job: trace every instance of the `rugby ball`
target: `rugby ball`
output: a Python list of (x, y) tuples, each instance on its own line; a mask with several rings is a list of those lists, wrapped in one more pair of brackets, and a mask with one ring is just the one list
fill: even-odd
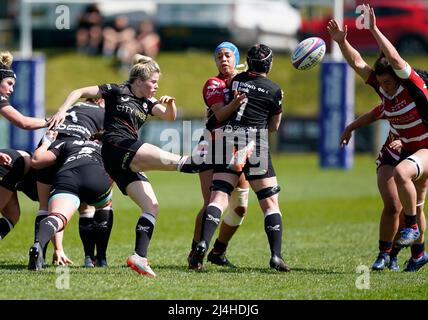
[(291, 59), (294, 67), (299, 70), (307, 70), (312, 68), (318, 64), (323, 58), (325, 54), (326, 50), (326, 46), (324, 40), (318, 37), (310, 37), (300, 42), (296, 48), (293, 52)]

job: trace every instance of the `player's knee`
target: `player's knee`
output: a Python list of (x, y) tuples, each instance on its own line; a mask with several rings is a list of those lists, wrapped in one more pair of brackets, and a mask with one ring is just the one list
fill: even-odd
[(228, 225), (232, 227), (238, 226), (241, 225), (244, 219), (244, 215), (239, 215), (236, 211), (232, 210), (228, 210), (227, 214), (224, 216), (224, 220), (223, 221)]
[(149, 205), (145, 206), (145, 211), (150, 212), (154, 217), (158, 217), (157, 216), (159, 212), (159, 203), (156, 201), (152, 201)]
[(397, 201), (393, 201), (384, 204), (384, 210), (383, 210), (386, 215), (393, 217), (397, 217), (400, 215), (402, 208), (401, 204), (399, 200), (395, 200)]
[(7, 216), (6, 214), (5, 217), (14, 225), (16, 225), (18, 223), (20, 216), (20, 211), (18, 207), (17, 209), (12, 211), (13, 212), (8, 212)]
[(237, 208), (236, 206), (233, 210), (238, 216), (243, 217), (246, 215), (247, 211), (247, 207), (239, 206)]
[(393, 174), (393, 176), (395, 181), (397, 185), (403, 184), (408, 180), (407, 175), (407, 170), (400, 166), (398, 166), (394, 169)]
[(407, 161), (404, 161), (394, 168), (393, 175), (395, 182), (399, 185), (404, 184), (410, 180), (416, 180), (422, 176), (423, 172), (423, 165), (421, 161), (415, 156), (411, 156), (404, 159)]

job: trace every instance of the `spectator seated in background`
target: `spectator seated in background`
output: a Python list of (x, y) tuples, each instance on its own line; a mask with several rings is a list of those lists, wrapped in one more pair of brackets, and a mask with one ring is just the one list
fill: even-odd
[(122, 43), (117, 52), (117, 56), (122, 68), (128, 69), (132, 62), (132, 58), (137, 54), (141, 54), (155, 59), (160, 49), (161, 40), (159, 35), (155, 32), (153, 23), (149, 20), (144, 20), (146, 21), (141, 22), (138, 29), (136, 37), (131, 40), (133, 41), (127, 41)]
[(152, 21), (146, 20), (141, 23), (139, 27), (138, 33), (136, 39), (139, 51), (135, 53), (137, 53), (154, 58), (156, 57), (160, 49), (160, 43), (161, 45), (160, 37), (155, 31)]
[(103, 33), (103, 55), (110, 57), (117, 54), (119, 48), (129, 43), (133, 42), (136, 36), (136, 32), (129, 24), (128, 18), (124, 15), (120, 15), (115, 18), (112, 26), (108, 26), (104, 28)]
[(79, 53), (93, 54), (97, 54), (101, 51), (103, 36), (102, 27), (103, 19), (97, 4), (91, 4), (87, 6), (82, 14), (79, 18), (78, 27), (76, 35), (76, 40), (77, 48)]

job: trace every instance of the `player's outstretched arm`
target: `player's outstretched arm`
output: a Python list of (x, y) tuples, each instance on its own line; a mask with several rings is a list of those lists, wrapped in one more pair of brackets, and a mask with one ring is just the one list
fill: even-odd
[(66, 115), (67, 110), (71, 108), (78, 99), (83, 98), (97, 98), (102, 97), (98, 86), (91, 86), (89, 87), (85, 87), (74, 90), (69, 94), (64, 102), (59, 109), (57, 113), (50, 118), (48, 122), (48, 129), (56, 128), (56, 127), (64, 122)]
[(406, 61), (401, 57), (396, 49), (393, 45), (382, 33), (378, 28), (376, 24), (376, 18), (375, 14), (374, 9), (370, 7), (371, 6), (367, 4), (363, 6), (364, 12), (369, 12), (369, 18), (370, 16), (369, 25), (369, 29), (371, 33), (372, 33), (378, 44), (380, 49), (384, 54), (387, 59), (391, 65), (393, 69), (398, 70), (403, 70), (408, 65)]
[(338, 44), (341, 51), (343, 55), (347, 62), (364, 81), (367, 81), (372, 71), (372, 69), (366, 62), (362, 57), (360, 53), (349, 43), (346, 37), (347, 35), (347, 26), (345, 25), (343, 29), (341, 28), (336, 20), (333, 19), (328, 22), (327, 29), (332, 39)]
[(58, 132), (54, 131), (48, 130), (45, 134), (42, 139), (42, 144), (35, 150), (31, 160), (31, 167), (37, 169), (41, 169), (49, 166), (55, 163), (58, 157), (52, 152), (48, 150), (53, 141), (55, 141)]
[(362, 115), (349, 124), (347, 125), (342, 134), (340, 140), (340, 144), (342, 147), (346, 146), (349, 142), (352, 136), (352, 132), (356, 129), (361, 127), (366, 126), (376, 121), (377, 119), (371, 110), (368, 112)]

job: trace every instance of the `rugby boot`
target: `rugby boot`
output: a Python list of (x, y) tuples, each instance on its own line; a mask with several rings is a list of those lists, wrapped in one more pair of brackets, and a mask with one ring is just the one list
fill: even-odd
[(286, 264), (282, 258), (282, 257), (275, 255), (273, 255), (270, 260), (270, 267), (276, 270), (283, 272), (289, 272), (291, 271), (290, 267)]
[(232, 268), (237, 268), (236, 266), (229, 261), (225, 255), (225, 252), (221, 253), (215, 253), (214, 250), (211, 250), (208, 255), (207, 258), (207, 260), (214, 264), (221, 266), (226, 266)]
[(404, 228), (400, 231), (401, 237), (395, 242), (396, 246), (402, 248), (411, 246), (420, 236), (419, 228), (417, 226), (416, 229), (410, 228)]
[(94, 268), (94, 262), (92, 258), (90, 257), (92, 256), (85, 256), (84, 261), (84, 267), (87, 268)]
[(33, 270), (37, 271), (42, 269), (43, 267), (44, 262), (43, 255), (43, 250), (39, 242), (35, 242), (29, 251), (29, 257), (28, 270)]
[(147, 259), (147, 258), (139, 256), (138, 254), (134, 253), (134, 254), (130, 256), (127, 260), (127, 265), (132, 269), (142, 275), (150, 277), (156, 277), (156, 275), (151, 268)]
[(205, 254), (207, 250), (207, 246), (206, 242), (202, 239), (197, 245), (191, 258), (190, 259), (189, 265), (189, 269), (197, 270), (201, 270), (203, 267), (203, 261)]
[(380, 252), (376, 260), (373, 264), (372, 266), (372, 270), (376, 271), (380, 271), (384, 270), (385, 266), (389, 263), (389, 254), (385, 252)]
[(396, 256), (394, 257), (390, 257), (389, 263), (388, 265), (388, 269), (392, 271), (398, 272), (400, 269), (399, 265), (398, 264), (398, 257)]
[(423, 256), (416, 260), (415, 260), (412, 258), (411, 258), (407, 261), (405, 265), (404, 272), (415, 272), (419, 270), (421, 268), (427, 263), (428, 263), (428, 253), (425, 252)]

